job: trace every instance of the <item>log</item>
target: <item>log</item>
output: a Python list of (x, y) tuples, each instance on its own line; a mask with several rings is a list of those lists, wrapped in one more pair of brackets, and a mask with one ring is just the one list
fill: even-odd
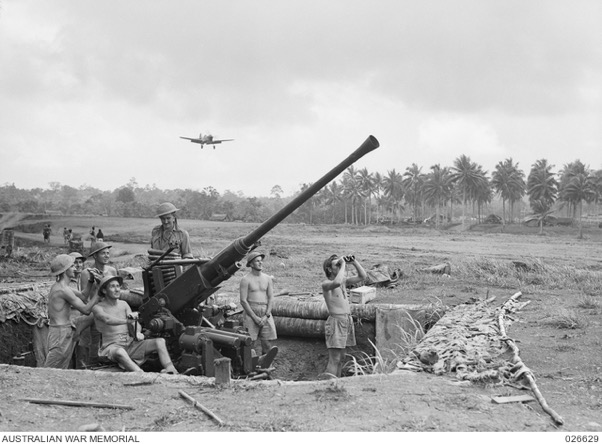
[(529, 385), (533, 394), (542, 408), (556, 423), (560, 425), (564, 424), (563, 418), (548, 405), (545, 399), (537, 387), (533, 373), (524, 363), (519, 355), (519, 350), (514, 341), (506, 336), (506, 332), (504, 322), (504, 315), (510, 311), (510, 307), (522, 296), (522, 292), (518, 291), (509, 300), (504, 303), (500, 310), (498, 318), (498, 325), (502, 338), (513, 353), (512, 361), (515, 365), (514, 378), (517, 379), (525, 378)]
[(212, 411), (205, 407), (184, 391), (180, 390), (179, 391), (180, 396), (185, 399), (192, 403), (194, 407), (200, 410), (216, 422), (221, 426), (225, 423), (216, 415)]
[(325, 320), (315, 319), (307, 319), (286, 317), (274, 316), (274, 320), (277, 332), (278, 335), (287, 336), (313, 338), (324, 338), (325, 334)]
[(111, 404), (102, 403), (86, 402), (79, 401), (57, 400), (42, 399), (28, 398), (23, 398), (22, 401), (39, 404), (49, 404), (82, 407), (107, 408), (120, 409), (127, 409), (132, 410), (135, 408), (127, 405)]
[(274, 298), (272, 308), (272, 314), (275, 316), (290, 318), (313, 319), (319, 319), (326, 320), (329, 315), (325, 302), (302, 302), (293, 297), (283, 297)]
[[(325, 302), (321, 301), (301, 301), (293, 297), (281, 296), (273, 300), (272, 313), (275, 316), (291, 318), (310, 319), (326, 320), (329, 315)], [(420, 318), (420, 323), (427, 316), (428, 312), (425, 306), (405, 304), (379, 304), (370, 303), (366, 304), (350, 304), (351, 313), (354, 318), (374, 322), (376, 318), (376, 313), (377, 309), (404, 309), (411, 312), (413, 316)]]

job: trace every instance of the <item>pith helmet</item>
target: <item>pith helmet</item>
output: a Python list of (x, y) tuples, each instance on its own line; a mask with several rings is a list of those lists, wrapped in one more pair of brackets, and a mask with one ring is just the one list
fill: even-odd
[(59, 254), (51, 261), (50, 266), (52, 276), (57, 276), (63, 273), (72, 266), (75, 261), (73, 257), (67, 254)]
[(120, 276), (106, 276), (101, 279), (101, 280), (99, 284), (98, 292), (100, 293), (110, 282), (114, 280), (118, 280), (119, 284), (122, 285), (123, 283), (123, 278)]
[(157, 209), (157, 213), (156, 217), (159, 217), (179, 211), (172, 203), (166, 202), (161, 204), (160, 204)]
[(257, 252), (253, 252), (247, 257), (247, 261), (246, 266), (249, 267), (251, 262), (255, 259), (260, 256), (261, 256), (263, 260), (265, 258), (265, 254), (263, 253)]
[(102, 250), (110, 248), (112, 248), (112, 246), (104, 242), (96, 242), (91, 246), (91, 250), (88, 256), (90, 257)]

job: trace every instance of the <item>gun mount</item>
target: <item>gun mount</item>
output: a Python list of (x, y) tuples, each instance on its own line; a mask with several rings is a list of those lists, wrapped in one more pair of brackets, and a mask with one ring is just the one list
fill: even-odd
[(306, 189), (280, 210), (246, 236), (236, 239), (211, 259), (164, 260), (169, 251), (162, 255), (143, 271), (143, 277), (145, 290), (144, 301), (140, 308), (140, 322), (150, 336), (165, 338), (173, 360), (178, 370), (214, 376), (213, 359), (222, 356), (231, 358), (233, 374), (246, 375), (252, 372), (256, 364), (251, 355), (251, 341), (243, 327), (227, 319), (232, 313), (232, 307), (220, 307), (205, 304), (206, 300), (219, 289), (220, 284), (231, 277), (242, 267), (241, 260), (259, 244), (261, 238), (347, 168), (366, 154), (379, 147), (379, 141), (370, 135), (360, 147), (339, 164)]

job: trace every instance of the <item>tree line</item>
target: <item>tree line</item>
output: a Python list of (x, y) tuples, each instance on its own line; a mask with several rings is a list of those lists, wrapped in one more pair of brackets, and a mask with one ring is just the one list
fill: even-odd
[(439, 164), (433, 165), (426, 171), (414, 163), (402, 173), (392, 169), (385, 174), (368, 172), (366, 168), (356, 170), (353, 166), (348, 168), (339, 182), (332, 182), (312, 199), (310, 210), (331, 212), (331, 223), (369, 224), (374, 221), (405, 222), (421, 223), (428, 217), (437, 225), (456, 217), (460, 206), (462, 222), (474, 218), (479, 222), (484, 218), (484, 209), (490, 209), (494, 198), (501, 202), (501, 218), (503, 225), (517, 220), (515, 206), (526, 198), (532, 214), (542, 226), (546, 218), (554, 212), (564, 213), (569, 217), (581, 220), (584, 204), (591, 204), (593, 213), (599, 214), (598, 206), (602, 200), (602, 170), (593, 170), (578, 160), (565, 165), (557, 174), (552, 171), (554, 167), (545, 159), (536, 160), (527, 175), (512, 158), (499, 162), (490, 175), (478, 164), (464, 154), (455, 159), (452, 167), (444, 167)]
[[(537, 160), (526, 174), (512, 158), (499, 162), (490, 174), (466, 155), (460, 155), (449, 168), (436, 164), (425, 171), (415, 163), (400, 173), (394, 168), (383, 174), (349, 166), (340, 179), (331, 182), (289, 217), (291, 222), (369, 225), (373, 223), (420, 223), (428, 219), (437, 226), (460, 216), (463, 223), (471, 218), (479, 222), (501, 202), (501, 219), (503, 224), (515, 222), (517, 204), (527, 205), (542, 227), (547, 216), (560, 211), (581, 223), (584, 205), (590, 205), (596, 215), (602, 198), (602, 170), (593, 170), (578, 160), (571, 162), (555, 173), (551, 164), (545, 159)], [(140, 187), (133, 177), (127, 184), (112, 191), (105, 191), (85, 185), (77, 188), (51, 181), (48, 189), (37, 188), (28, 190), (16, 188), (14, 184), (6, 184), (0, 187), (0, 212), (14, 211), (33, 213), (60, 212), (64, 214), (99, 215), (129, 217), (154, 217), (157, 204), (168, 200), (181, 210), (180, 216), (184, 218), (232, 220), (262, 222), (311, 185), (303, 183), (293, 196), (282, 197), (282, 188), (276, 184), (272, 189), (269, 197), (248, 197), (228, 190), (222, 194), (210, 186), (200, 190), (184, 189), (162, 190), (154, 186)]]

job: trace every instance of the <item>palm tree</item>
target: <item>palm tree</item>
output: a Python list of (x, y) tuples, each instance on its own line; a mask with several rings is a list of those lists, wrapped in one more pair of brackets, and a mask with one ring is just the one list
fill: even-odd
[(396, 213), (398, 223), (400, 218), (400, 212), (402, 208), (401, 200), (403, 199), (404, 191), (402, 176), (394, 169), (388, 171), (386, 176), (383, 177), (383, 188), (385, 196), (387, 196), (394, 212)]
[(513, 214), (512, 208), (515, 202), (521, 199), (524, 195), (526, 191), (526, 186), (524, 178), (524, 173), (518, 169), (518, 164), (513, 163), (512, 158), (508, 158), (503, 162), (498, 162), (492, 175), (492, 179), (491, 183), (497, 193), (502, 198), (503, 208), (503, 212), (502, 219), (504, 227), (506, 223), (506, 209), (505, 204), (507, 200), (511, 203), (511, 219)]
[[(352, 164), (343, 174), (343, 195), (351, 204), (351, 224), (359, 224), (356, 205), (363, 197), (359, 182), (358, 173)], [(347, 219), (345, 216), (346, 221), (347, 223)]]
[(583, 235), (582, 214), (583, 210), (583, 201), (589, 202), (593, 202), (596, 198), (595, 180), (594, 176), (581, 173), (579, 173), (572, 177), (569, 183), (565, 187), (563, 191), (567, 200), (571, 202), (575, 202), (579, 204), (579, 238), (582, 239)]
[(546, 159), (540, 159), (533, 164), (527, 180), (527, 193), (531, 207), (540, 217), (540, 233), (543, 233), (543, 221), (547, 215), (551, 214), (551, 208), (557, 198), (558, 184), (551, 170), (554, 165), (549, 165)]
[(334, 225), (335, 221), (336, 207), (338, 203), (342, 200), (342, 189), (336, 181), (333, 181), (323, 189), (323, 200), (324, 204), (332, 208), (332, 222)]
[(405, 199), (412, 207), (413, 211), (413, 217), (414, 221), (418, 221), (418, 205), (422, 200), (422, 194), (425, 177), (421, 172), (422, 168), (413, 163), (411, 167), (407, 167), (403, 177), (402, 184), (405, 191), (406, 192)]
[(379, 221), (380, 219), (380, 206), (381, 208), (380, 201), (381, 193), (383, 186), (383, 177), (381, 173), (375, 172), (373, 175), (373, 181), (372, 179), (373, 187), (373, 193), (376, 199), (377, 204), (376, 205), (376, 220)]
[(474, 198), (477, 205), (478, 221), (481, 222), (481, 210), (483, 205), (491, 203), (493, 196), (493, 190), (489, 180), (486, 176), (485, 178), (478, 186)]
[(480, 166), (470, 160), (466, 155), (462, 155), (455, 160), (452, 169), (454, 172), (451, 176), (454, 183), (458, 186), (459, 190), (462, 194), (462, 201), (463, 205), (462, 214), (462, 223), (464, 226), (465, 220), (465, 211), (467, 199), (469, 197), (475, 197), (477, 188), (478, 188), (483, 180), (483, 173)]
[(368, 198), (364, 200), (364, 225), (369, 224), (371, 218), (370, 216), (371, 212), (372, 211), (368, 212), (368, 206), (371, 210), (371, 198), (374, 193), (374, 189), (373, 178), (372, 174), (368, 172), (367, 168), (363, 168), (358, 171), (358, 180), (363, 196)]
[(452, 175), (448, 167), (441, 168), (440, 164), (437, 164), (431, 167), (431, 172), (426, 177), (424, 185), (424, 196), (427, 202), (435, 207), (436, 221), (436, 227), (439, 228), (440, 216), (440, 206), (450, 199), (452, 187)]
[(574, 219), (576, 216), (577, 207), (579, 202), (574, 201), (567, 197), (565, 190), (567, 186), (576, 175), (582, 174), (586, 176), (590, 176), (590, 170), (579, 160), (565, 165), (559, 173), (560, 178), (558, 187), (559, 191), (558, 196), (558, 200), (562, 201), (567, 203), (567, 216), (571, 217)]

